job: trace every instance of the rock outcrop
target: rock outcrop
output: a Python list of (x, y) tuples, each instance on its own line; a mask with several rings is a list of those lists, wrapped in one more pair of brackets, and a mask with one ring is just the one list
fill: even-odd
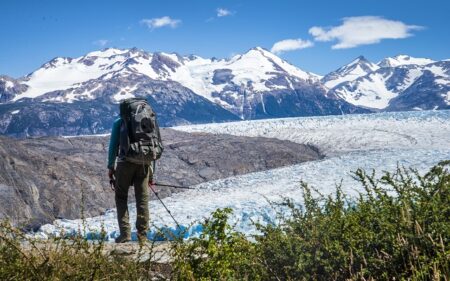
[[(6, 137), (0, 137), (0, 219), (10, 219), (13, 224), (27, 228), (34, 228), (43, 223), (48, 223), (57, 218), (65, 218), (69, 219), (99, 215), (107, 209), (114, 207), (114, 196), (107, 179), (106, 161), (109, 137), (87, 136), (71, 138), (51, 137), (20, 140)], [(165, 146), (165, 151), (157, 166), (156, 177), (159, 182), (188, 186), (211, 180), (284, 166), (320, 158), (321, 154), (313, 147), (274, 139), (239, 137), (227, 135), (194, 134), (176, 131), (171, 129), (163, 129), (162, 133)], [(173, 192), (179, 192), (181, 189), (159, 188), (160, 196), (169, 196)], [(130, 201), (135, 196), (130, 193)]]

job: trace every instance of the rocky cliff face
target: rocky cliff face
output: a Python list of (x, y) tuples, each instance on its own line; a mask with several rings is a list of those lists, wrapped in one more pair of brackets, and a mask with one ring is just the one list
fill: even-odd
[[(114, 206), (114, 192), (110, 189), (106, 173), (106, 158), (108, 147), (108, 137), (90, 137), (58, 138), (50, 137), (19, 140), (0, 136), (0, 219), (9, 219), (16, 225), (32, 228), (52, 221), (56, 218), (80, 218), (83, 210), (85, 216), (95, 216)], [(159, 182), (188, 186), (206, 181), (268, 169), (320, 158), (320, 153), (312, 147), (274, 139), (238, 137), (225, 135), (193, 134), (163, 129), (162, 134), (166, 149), (157, 167), (156, 177)], [(170, 188), (160, 188), (160, 195), (166, 196), (181, 190)], [(134, 197), (130, 193), (130, 200)]]

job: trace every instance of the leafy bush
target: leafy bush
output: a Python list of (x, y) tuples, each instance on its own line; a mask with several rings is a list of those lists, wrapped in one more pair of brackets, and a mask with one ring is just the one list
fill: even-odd
[(293, 215), (281, 225), (262, 227), (264, 235), (257, 237), (259, 254), (272, 275), (271, 279), (292, 280), (342, 280), (346, 279), (363, 280), (375, 279), (388, 280), (448, 280), (450, 272), (450, 175), (446, 168), (450, 161), (440, 163), (422, 177), (417, 171), (400, 168), (393, 174), (385, 173), (379, 180), (361, 170), (355, 171), (355, 177), (362, 185), (365, 191), (356, 199), (346, 197), (338, 187), (334, 196), (323, 196), (303, 183), (304, 203), (302, 208), (295, 207), (290, 201), (285, 202), (291, 209)]
[[(171, 242), (173, 259), (166, 273), (166, 277), (176, 280), (450, 280), (450, 175), (448, 168), (450, 161), (444, 161), (422, 176), (417, 171), (399, 168), (392, 174), (386, 172), (380, 179), (362, 170), (355, 171), (354, 176), (361, 184), (364, 190), (356, 197), (347, 197), (338, 186), (334, 195), (325, 196), (305, 183), (301, 185), (304, 197), (301, 207), (287, 199), (283, 204), (290, 215), (276, 225), (257, 226), (262, 234), (248, 240), (244, 235), (233, 230), (233, 226), (227, 222), (232, 209), (218, 209), (203, 224), (203, 232), (200, 237), (185, 241), (181, 239)], [(30, 238), (3, 222), (0, 226), (0, 280), (154, 280), (158, 265), (149, 260), (142, 262), (139, 256), (134, 259), (120, 257), (104, 252), (104, 240), (92, 243), (80, 237), (43, 242)]]
[(192, 238), (189, 242), (174, 243), (173, 248), (175, 279), (178, 280), (262, 280), (261, 275), (264, 271), (256, 259), (255, 245), (247, 240), (241, 233), (234, 231), (232, 226), (228, 224), (228, 218), (232, 211), (230, 208), (216, 210), (210, 219), (205, 220), (203, 224), (203, 231), (199, 238)]
[(294, 205), (292, 201), (286, 200), (283, 204), (289, 208), (291, 215), (278, 225), (258, 226), (262, 234), (255, 237), (256, 243), (249, 242), (241, 235), (233, 231), (227, 220), (230, 210), (219, 210), (214, 213), (212, 219), (205, 222), (202, 236), (187, 243), (176, 244), (175, 253), (175, 272), (179, 280), (231, 280), (240, 279), (259, 280), (448, 280), (450, 273), (450, 174), (446, 168), (450, 161), (440, 163), (422, 177), (417, 171), (400, 168), (393, 174), (385, 173), (380, 179), (376, 179), (373, 172), (370, 176), (362, 170), (355, 171), (355, 178), (362, 184), (364, 191), (356, 198), (347, 197), (338, 186), (334, 195), (324, 196), (306, 184), (301, 185), (304, 197), (302, 207)]

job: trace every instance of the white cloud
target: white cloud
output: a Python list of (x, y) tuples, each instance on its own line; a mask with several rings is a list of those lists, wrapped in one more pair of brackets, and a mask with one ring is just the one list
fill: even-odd
[(222, 17), (229, 16), (233, 14), (230, 10), (223, 8), (219, 8), (215, 11), (217, 11), (217, 17)]
[(93, 44), (99, 46), (103, 47), (109, 43), (109, 40), (104, 39), (101, 39), (94, 41)]
[(172, 28), (176, 28), (181, 22), (181, 20), (175, 19), (171, 19), (170, 17), (166, 16), (160, 18), (144, 19), (141, 20), (140, 23), (145, 25), (149, 28), (153, 30), (154, 29), (163, 27), (168, 26)]
[(316, 41), (332, 41), (337, 40), (337, 44), (333, 45), (331, 49), (340, 49), (351, 48), (363, 45), (379, 43), (383, 39), (400, 39), (412, 36), (411, 31), (423, 29), (423, 27), (414, 25), (408, 25), (400, 21), (389, 20), (376, 16), (362, 16), (358, 17), (348, 17), (343, 19), (343, 23), (341, 25), (332, 27), (319, 27), (315, 26), (309, 29), (309, 33), (313, 36)]
[(271, 49), (271, 52), (279, 54), (283, 52), (291, 51), (301, 49), (312, 47), (314, 45), (312, 41), (307, 40), (297, 39), (288, 39), (280, 41), (279, 41), (274, 44)]

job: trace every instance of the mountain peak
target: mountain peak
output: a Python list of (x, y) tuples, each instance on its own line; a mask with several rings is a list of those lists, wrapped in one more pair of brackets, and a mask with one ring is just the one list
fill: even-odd
[(407, 55), (403, 54), (400, 54), (395, 56), (392, 58), (398, 59), (402, 59), (409, 60), (411, 57)]
[(400, 54), (393, 57), (388, 57), (382, 60), (378, 63), (378, 66), (383, 67), (396, 67), (404, 65), (425, 65), (436, 62), (434, 60), (426, 58), (417, 58), (402, 54)]
[(363, 71), (364, 72), (370, 72), (375, 70), (379, 67), (375, 64), (366, 59), (365, 57), (361, 55), (348, 64), (340, 68), (336, 71), (334, 72), (346, 73), (353, 72), (356, 70), (359, 72)]
[(330, 89), (340, 84), (345, 82), (352, 81), (358, 78), (374, 71), (380, 68), (375, 64), (371, 62), (361, 55), (348, 64), (326, 75), (322, 80), (326, 87), (330, 88)]
[[(240, 56), (239, 54), (228, 60), (222, 59), (206, 59), (196, 56), (185, 57), (175, 53), (156, 52), (151, 53), (135, 48), (128, 49), (108, 48), (92, 52), (77, 58), (56, 58), (26, 77), (26, 83), (28, 90), (22, 92), (14, 97), (14, 101), (25, 98), (38, 98), (47, 93), (58, 91), (67, 91), (66, 97), (57, 96), (59, 101), (71, 101), (76, 100), (80, 97), (90, 99), (94, 97), (91, 93), (96, 86), (118, 75), (138, 74), (139, 76), (162, 81), (175, 81), (187, 87), (195, 93), (213, 101), (218, 99), (211, 94), (217, 92), (227, 92), (231, 85), (239, 85), (250, 81), (254, 90), (259, 92), (283, 89), (293, 90), (297, 81), (318, 80), (318, 76), (300, 69), (288, 63), (264, 48), (256, 46)], [(84, 92), (80, 90), (88, 84), (92, 86)], [(128, 85), (133, 88), (136, 85)]]
[(365, 64), (372, 65), (373, 63), (368, 60), (362, 55), (360, 55), (351, 62), (345, 66), (343, 67), (348, 67), (358, 64)]
[(363, 61), (367, 61), (367, 60), (363, 55), (359, 55), (361, 56), (358, 56), (355, 60)]
[(94, 51), (87, 54), (86, 57), (110, 57), (116, 55), (121, 55), (131, 51), (135, 49), (136, 48), (130, 49), (126, 49), (110, 48), (106, 48), (99, 51)]
[(231, 59), (231, 62), (239, 62), (237, 61), (245, 62), (244, 65), (251, 66), (254, 70), (257, 69), (265, 69), (261, 74), (265, 76), (270, 75), (266, 73), (284, 72), (285, 74), (299, 78), (303, 80), (317, 80), (321, 78), (319, 75), (313, 73), (307, 72), (291, 64), (282, 59), (268, 50), (262, 47), (257, 46), (257, 47), (252, 48), (242, 55), (236, 56)]
[(246, 52), (245, 51), (244, 55), (255, 53), (260, 54), (266, 57), (269, 57), (276, 56), (268, 50), (262, 47), (257, 46), (250, 49)]
[(262, 47), (258, 46), (252, 48), (248, 51), (254, 50), (263, 52), (267, 52), (265, 51), (270, 52), (268, 50)]

